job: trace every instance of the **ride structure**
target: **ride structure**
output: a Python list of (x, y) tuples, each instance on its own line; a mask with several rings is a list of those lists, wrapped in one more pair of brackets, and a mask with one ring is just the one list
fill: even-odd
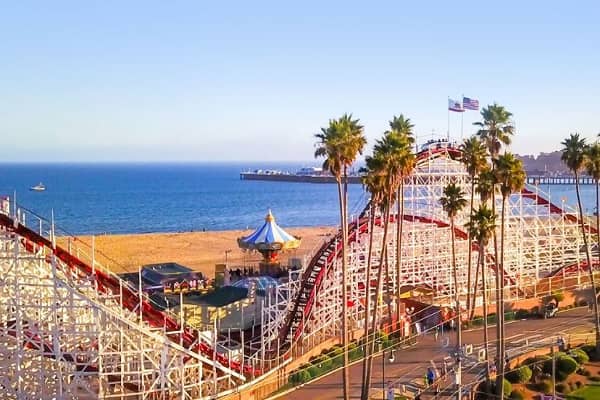
[[(458, 287), (453, 286), (450, 224), (439, 202), (444, 186), (454, 182), (470, 197), (471, 181), (454, 147), (428, 148), (419, 154), (415, 171), (405, 182), (400, 277), (395, 270), (397, 244), (395, 234), (388, 234), (388, 253), (381, 253), (384, 221), (381, 215), (375, 214), (372, 225), (368, 208), (355, 210), (359, 216), (349, 225), (348, 298), (342, 299), (341, 274), (341, 233), (332, 236), (298, 269), (287, 269), (277, 285), (262, 290), (260, 318), (251, 331), (223, 332), (218, 330), (198, 331), (189, 327), (184, 318), (159, 309), (141, 289), (122, 280), (115, 273), (119, 265), (104, 258), (80, 240), (59, 232), (53, 224), (4, 199), (0, 205), (0, 372), (0, 385), (7, 399), (42, 398), (197, 399), (227, 396), (268, 377), (296, 356), (310, 351), (314, 346), (340, 334), (342, 301), (348, 302), (350, 327), (355, 330), (363, 325), (365, 298), (371, 296), (377, 306), (377, 319), (383, 325), (389, 308), (396, 308), (396, 285), (401, 284), (401, 290), (419, 288), (428, 291), (427, 301), (440, 305), (451, 305), (457, 289), (463, 304), (468, 290), (477, 293), (476, 303), (481, 304), (481, 271), (477, 271), (477, 243), (472, 246), (472, 271), (468, 271), (468, 238), (464, 227), (469, 215), (468, 208), (457, 216), (455, 230), (458, 271)], [(484, 260), (490, 294), (495, 290), (495, 274), (503, 272), (507, 301), (540, 295), (537, 284), (552, 275), (572, 280), (580, 287), (586, 286), (587, 271), (577, 212), (564, 204), (556, 205), (536, 187), (529, 187), (520, 193), (511, 195), (506, 203), (504, 264), (497, 267), (491, 245), (486, 249)], [(376, 275), (382, 260), (388, 265), (382, 299), (374, 299)], [(389, 222), (390, 232), (394, 232), (400, 216), (392, 215)], [(370, 264), (367, 259), (370, 234), (374, 238)], [(496, 197), (496, 210), (502, 210), (501, 198)], [(584, 220), (588, 234), (596, 231)]]

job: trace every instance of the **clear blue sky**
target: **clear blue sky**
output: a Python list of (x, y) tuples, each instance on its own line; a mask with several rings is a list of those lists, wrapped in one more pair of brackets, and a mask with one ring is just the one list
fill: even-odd
[[(472, 96), (485, 104), (497, 101), (514, 113), (518, 131), (512, 150), (522, 153), (556, 150), (567, 133), (577, 131), (592, 139), (600, 130), (600, 6), (598, 2), (506, 1), (374, 2), (280, 1), (266, 2), (134, 1), (4, 2), (0, 17), (0, 161), (220, 160), (311, 160), (314, 149), (313, 134), (331, 118), (351, 111), (364, 123), (370, 144), (383, 131), (392, 115), (403, 113), (412, 119), (421, 138), (431, 137), (431, 131), (445, 135), (447, 97)], [(465, 134), (472, 132), (471, 123), (479, 117), (475, 111), (465, 114)], [(451, 133), (460, 135), (460, 119), (455, 113)]]

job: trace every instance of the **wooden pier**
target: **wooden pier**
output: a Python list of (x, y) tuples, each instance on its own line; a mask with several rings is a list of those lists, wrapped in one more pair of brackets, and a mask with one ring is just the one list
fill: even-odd
[[(575, 185), (575, 176), (566, 175), (568, 176), (527, 176), (526, 181), (528, 184), (537, 185)], [(589, 176), (579, 176), (578, 179), (580, 185), (591, 185), (596, 183), (593, 178)]]

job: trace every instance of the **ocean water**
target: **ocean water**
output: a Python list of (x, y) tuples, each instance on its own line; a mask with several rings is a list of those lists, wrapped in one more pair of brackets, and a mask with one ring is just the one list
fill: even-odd
[[(255, 228), (261, 224), (269, 208), (281, 226), (304, 226), (337, 225), (339, 220), (337, 192), (335, 184), (321, 184), (245, 181), (239, 180), (239, 172), (248, 169), (277, 169), (294, 171), (305, 165), (264, 163), (224, 164), (213, 163), (209, 164), (0, 164), (0, 194), (12, 195), (16, 191), (19, 204), (49, 219), (52, 209), (58, 226), (73, 234), (172, 232)], [(575, 187), (567, 185), (540, 185), (540, 190), (550, 193), (553, 202), (576, 205)], [(367, 197), (360, 185), (349, 185), (349, 211), (356, 216), (365, 205)], [(595, 188), (591, 185), (582, 185), (583, 208), (591, 214), (595, 207)], [(47, 187), (46, 192), (31, 192), (28, 188), (42, 181)]]
[[(73, 234), (172, 232), (255, 228), (262, 223), (267, 212), (270, 208), (281, 226), (303, 226), (336, 225), (339, 219), (336, 185), (321, 184), (245, 181), (239, 179), (240, 170), (263, 168), (294, 171), (305, 165), (295, 164), (215, 164), (0, 164), (0, 195), (12, 195), (16, 191), (18, 204), (48, 218), (53, 210), (57, 225)], [(351, 213), (359, 213), (367, 200), (361, 185), (349, 185), (349, 208)], [(42, 181), (47, 189), (43, 192), (33, 192), (28, 189)]]

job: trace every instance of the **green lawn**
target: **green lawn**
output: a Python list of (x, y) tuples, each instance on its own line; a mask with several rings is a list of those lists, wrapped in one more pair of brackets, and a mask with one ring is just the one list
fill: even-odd
[(567, 399), (580, 400), (578, 399), (589, 400), (593, 400), (600, 399), (600, 385), (589, 385), (582, 388), (572, 392), (566, 396)]

